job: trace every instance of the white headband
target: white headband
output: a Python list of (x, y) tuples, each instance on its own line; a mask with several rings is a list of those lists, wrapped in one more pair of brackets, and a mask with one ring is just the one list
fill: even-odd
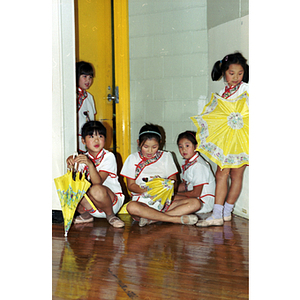
[(153, 131), (145, 131), (141, 133), (140, 132), (139, 137), (144, 134), (149, 133), (153, 133), (159, 135), (160, 139), (161, 138), (161, 134), (157, 132)]

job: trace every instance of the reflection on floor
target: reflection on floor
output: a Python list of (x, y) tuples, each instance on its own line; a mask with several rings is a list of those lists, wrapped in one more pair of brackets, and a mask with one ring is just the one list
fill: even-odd
[(248, 281), (249, 277), (248, 250), (248, 235), (249, 221), (237, 216), (233, 217), (232, 221), (224, 223), (222, 227), (199, 228), (199, 227), (166, 223), (158, 223), (140, 228), (137, 222), (133, 222), (129, 215), (120, 215), (121, 219), (126, 223), (125, 228), (119, 229), (113, 228), (103, 219), (96, 219), (93, 223), (82, 225), (72, 225), (67, 238), (64, 237), (63, 224), (53, 224), (53, 247), (53, 299), (164, 299), (248, 299)]

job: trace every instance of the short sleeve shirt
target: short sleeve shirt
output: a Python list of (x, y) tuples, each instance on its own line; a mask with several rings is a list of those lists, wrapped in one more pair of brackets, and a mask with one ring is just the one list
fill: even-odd
[[(178, 173), (177, 168), (175, 164), (171, 153), (163, 151), (161, 151), (161, 154), (155, 161), (148, 164), (143, 165), (145, 166), (140, 168), (137, 175), (137, 170), (141, 165), (143, 158), (139, 152), (134, 153), (129, 156), (126, 160), (120, 173), (123, 176), (135, 180), (136, 184), (139, 185), (145, 181), (149, 180), (155, 176), (159, 176), (166, 179)], [(139, 194), (132, 193), (133, 196)]]
[(199, 199), (205, 198), (207, 196), (215, 196), (215, 179), (213, 174), (208, 163), (197, 153), (193, 157), (186, 161), (182, 166), (182, 178), (185, 183), (187, 191), (191, 191), (194, 187), (203, 185), (201, 195), (198, 195)]

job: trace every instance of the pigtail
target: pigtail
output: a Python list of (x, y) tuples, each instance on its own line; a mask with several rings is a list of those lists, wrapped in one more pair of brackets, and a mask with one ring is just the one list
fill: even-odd
[(222, 73), (222, 61), (218, 60), (214, 65), (211, 73), (211, 77), (213, 81), (219, 81), (223, 74)]
[(222, 60), (216, 62), (213, 67), (211, 74), (211, 77), (213, 81), (217, 81), (221, 79), (221, 78), (229, 68), (230, 64), (239, 64), (243, 67), (244, 71), (244, 75), (242, 81), (246, 83), (248, 83), (249, 79), (249, 66), (247, 63), (247, 61), (240, 52), (234, 52), (236, 53), (226, 55)]
[(246, 83), (250, 82), (249, 81), (249, 65), (246, 63), (244, 67), (244, 75), (242, 81)]

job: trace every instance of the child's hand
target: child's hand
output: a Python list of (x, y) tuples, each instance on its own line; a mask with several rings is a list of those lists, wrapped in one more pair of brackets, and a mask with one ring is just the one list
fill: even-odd
[(72, 155), (68, 157), (66, 161), (67, 165), (67, 168), (72, 169), (75, 163), (74, 160), (73, 156)]
[(86, 155), (80, 154), (74, 159), (74, 163), (82, 164), (80, 163), (82, 163), (88, 166), (89, 167), (93, 165), (93, 163)]
[(140, 188), (145, 189), (147, 188), (147, 186), (145, 182), (141, 182), (143, 183), (140, 183), (139, 187), (140, 185)]

